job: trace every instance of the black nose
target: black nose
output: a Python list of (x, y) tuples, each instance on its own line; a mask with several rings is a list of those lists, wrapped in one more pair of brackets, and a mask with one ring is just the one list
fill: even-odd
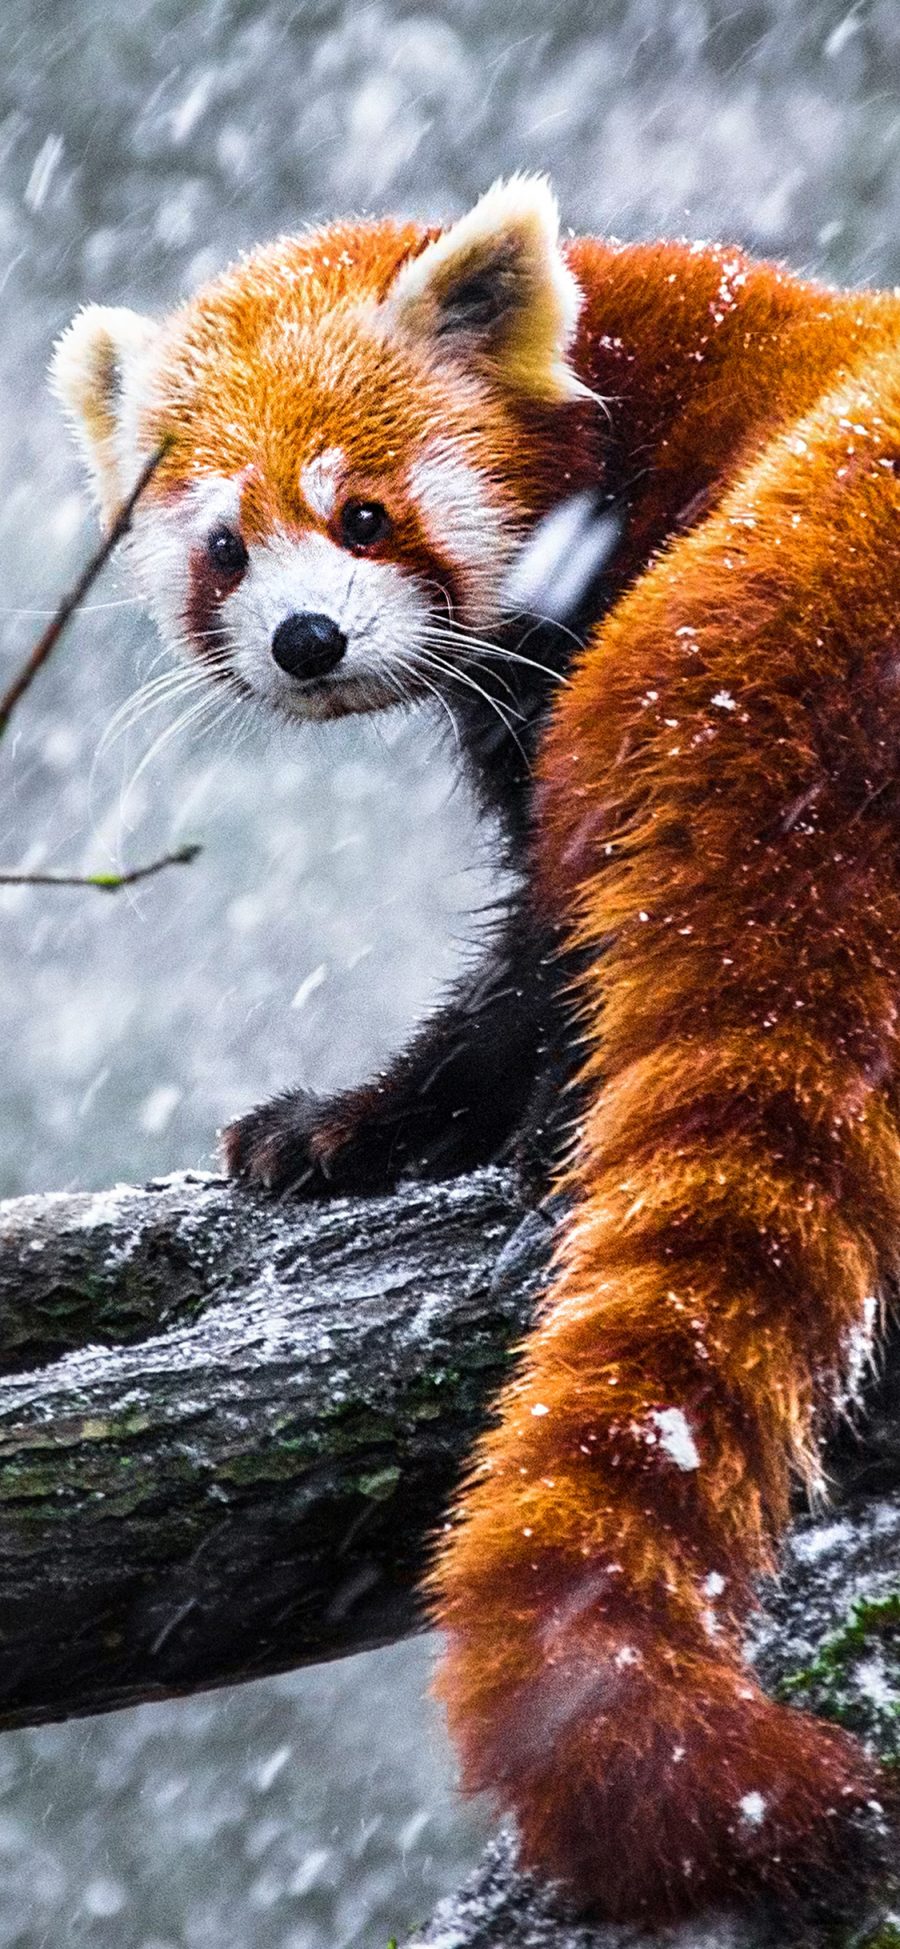
[(345, 654), (348, 640), (335, 621), (322, 613), (293, 613), (282, 621), (274, 632), (271, 647), (274, 659), (282, 669), (294, 678), (305, 679), (323, 676), (335, 668)]

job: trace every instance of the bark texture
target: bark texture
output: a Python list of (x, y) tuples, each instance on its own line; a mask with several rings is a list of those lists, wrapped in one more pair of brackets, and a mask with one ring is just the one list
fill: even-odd
[[(256, 1198), (219, 1179), (187, 1173), (137, 1189), (17, 1199), (0, 1210), (0, 1727), (39, 1722), (217, 1685), (364, 1648), (418, 1628), (415, 1586), (461, 1468), (540, 1290), (553, 1236), (548, 1217), (522, 1213), (512, 1178), (497, 1170), (442, 1185), (406, 1185), (395, 1197), (302, 1205)], [(752, 1646), (766, 1684), (864, 1733), (887, 1759), (900, 1760), (900, 1348), (894, 1335), (856, 1430), (846, 1425), (830, 1450), (834, 1497), (828, 1512), (797, 1516), (778, 1583), (765, 1590)], [(662, 1940), (582, 1924), (516, 1870), (509, 1835), (500, 1835), (469, 1884), (408, 1949), (636, 1949)], [(764, 1929), (714, 1916), (664, 1939), (691, 1949), (756, 1949)], [(853, 1941), (900, 1949), (890, 1896)]]
[[(305, 1206), (263, 1202), (219, 1180), (187, 1176), (93, 1196), (48, 1196), (14, 1201), (0, 1215), (0, 1607), (0, 1725), (33, 1723), (253, 1676), (394, 1639), (417, 1627), (415, 1584), (462, 1460), (482, 1423), (512, 1342), (526, 1320), (537, 1274), (504, 1249), (522, 1220), (511, 1185), (499, 1172), (455, 1184), (407, 1188), (395, 1198)], [(544, 1241), (549, 1228), (538, 1219), (524, 1228)]]

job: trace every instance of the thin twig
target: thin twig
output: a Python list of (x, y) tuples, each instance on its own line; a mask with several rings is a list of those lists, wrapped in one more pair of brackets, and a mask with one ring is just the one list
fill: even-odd
[(170, 437), (162, 442), (144, 466), (134, 487), (118, 509), (107, 533), (87, 564), (75, 585), (61, 601), (51, 621), (36, 643), (22, 668), (0, 700), (0, 736), (4, 734), (13, 711), (46, 661), (67, 624), (84, 599), (108, 559), (129, 528), (134, 509), (171, 444)]
[(143, 866), (131, 869), (119, 874), (101, 873), (83, 876), (52, 872), (48, 873), (0, 872), (0, 886), (14, 885), (94, 888), (107, 892), (115, 892), (151, 877), (170, 866), (190, 864), (202, 850), (200, 844), (190, 843)]

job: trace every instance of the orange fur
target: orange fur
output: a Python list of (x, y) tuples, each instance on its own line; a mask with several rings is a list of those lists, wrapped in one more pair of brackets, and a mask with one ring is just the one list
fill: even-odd
[[(581, 990), (589, 1106), (565, 1182), (575, 1200), (544, 1311), (487, 1438), (432, 1583), (450, 1647), (440, 1683), (471, 1785), (486, 1785), (518, 1815), (524, 1853), (613, 1916), (662, 1915), (707, 1898), (748, 1897), (762, 1881), (793, 1890), (853, 1857), (848, 1831), (877, 1793), (874, 1770), (847, 1736), (765, 1699), (741, 1661), (740, 1635), (757, 1576), (771, 1567), (793, 1476), (818, 1480), (818, 1443), (870, 1301), (895, 1268), (900, 1227), (897, 1033), (900, 986), (900, 571), (900, 352), (874, 351), (743, 470), (715, 513), (652, 566), (588, 646), (544, 744), (535, 866), (546, 905), (589, 955)], [(801, 352), (792, 397), (813, 389)]]
[(207, 471), (244, 476), (242, 527), (248, 542), (269, 536), (281, 524), (294, 533), (313, 525), (299, 485), (304, 459), (338, 445), (351, 463), (341, 482), (343, 495), (376, 496), (388, 502), (398, 527), (393, 549), (413, 568), (421, 540), (404, 481), (410, 459), (426, 439), (438, 432), (503, 489), (512, 513), (538, 513), (559, 495), (559, 435), (564, 424), (575, 486), (596, 474), (596, 453), (586, 434), (595, 412), (580, 403), (553, 406), (500, 391), (461, 363), (434, 358), (432, 348), (392, 331), (390, 318), (376, 319), (375, 306), (386, 298), (399, 269), (436, 234), (422, 227), (385, 222), (338, 224), (272, 245), (225, 274), (168, 320), (157, 356), (160, 383), (145, 409), (148, 441), (167, 430), (173, 441), (154, 483), (151, 499), (176, 492)]
[[(561, 695), (540, 755), (533, 867), (534, 903), (580, 957), (586, 1113), (563, 1184), (574, 1202), (543, 1313), (477, 1461), (429, 1586), (449, 1647), (440, 1683), (470, 1786), (487, 1786), (518, 1818), (525, 1856), (610, 1916), (658, 1916), (771, 1883), (793, 1891), (850, 1862), (877, 1777), (852, 1740), (765, 1699), (740, 1659), (741, 1627), (786, 1518), (792, 1476), (816, 1483), (821, 1430), (893, 1264), (900, 1227), (900, 1162), (895, 1063), (900, 964), (899, 709), (900, 297), (826, 290), (726, 247), (557, 240), (546, 188), (518, 184), (489, 196), (448, 236), (410, 224), (338, 224), (253, 254), (160, 328), (117, 312), (86, 313), (61, 344), (56, 372), (107, 508), (114, 503), (133, 399), (137, 448), (174, 436), (136, 523), (177, 506), (207, 476), (237, 480), (244, 541), (341, 546), (340, 501), (322, 513), (304, 497), (304, 470), (340, 447), (342, 494), (385, 503), (392, 533), (372, 554), (458, 611), (475, 517), (442, 550), (411, 487), (421, 457), (443, 440), (483, 492), (493, 553), (527, 533), (544, 510), (585, 485), (628, 505), (627, 536), (606, 578), (613, 607)], [(177, 624), (197, 651), (229, 667), (218, 620), (231, 588), (198, 536)], [(349, 1129), (336, 1113), (313, 1132), (311, 1156), (340, 1153)], [(352, 1102), (349, 1122), (378, 1101), (378, 1089)]]

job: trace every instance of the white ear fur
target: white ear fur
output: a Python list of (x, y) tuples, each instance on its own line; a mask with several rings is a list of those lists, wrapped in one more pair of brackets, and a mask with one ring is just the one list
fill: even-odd
[(90, 305), (79, 313), (55, 345), (50, 371), (52, 387), (65, 410), (92, 481), (102, 516), (108, 519), (133, 484), (141, 459), (137, 426), (141, 386), (147, 354), (159, 328), (153, 320), (125, 308)]
[(391, 322), (433, 346), (490, 365), (512, 389), (536, 398), (561, 401), (589, 395), (566, 361), (582, 300), (581, 291), (559, 248), (559, 208), (546, 177), (518, 175), (495, 183), (468, 213), (401, 267), (382, 306)]

